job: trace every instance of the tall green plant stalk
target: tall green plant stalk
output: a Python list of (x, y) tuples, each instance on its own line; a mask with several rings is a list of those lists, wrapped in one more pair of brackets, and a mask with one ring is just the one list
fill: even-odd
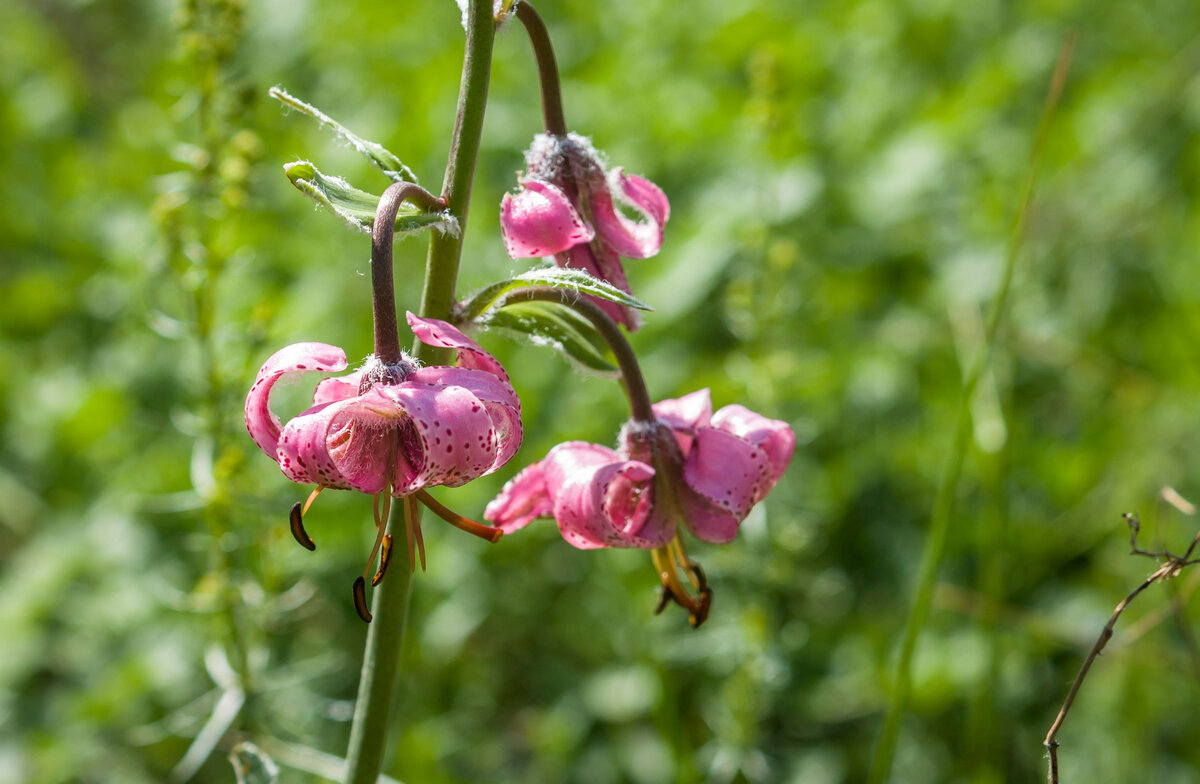
[(930, 609), (936, 577), (944, 557), (960, 479), (971, 436), (971, 404), (990, 357), (1007, 304), (1024, 236), (1027, 215), (1034, 191), (1038, 166), (1045, 137), (1061, 96), (1074, 46), (1073, 32), (1062, 46), (1036, 132), (1022, 197), (1009, 235), (1000, 288), (986, 322), (984, 338), (964, 380), (949, 452), (940, 477), (931, 517), (930, 528), (923, 550), (912, 608), (907, 618), (882, 732), (876, 747), (869, 781), (873, 784), (882, 784), (889, 778), (902, 719), (911, 695), (913, 658)]
[[(479, 148), (488, 93), (495, 30), (491, 0), (470, 0), (463, 69), (454, 130), (441, 195), (451, 215), (457, 219), (459, 232), (431, 234), (420, 313), (425, 318), (449, 319), (452, 313), (471, 188)], [(347, 757), (345, 784), (374, 784), (382, 767), (399, 660), (407, 620), (412, 572), (399, 568), (374, 591), (372, 609), (373, 621), (369, 627)], [(406, 536), (404, 515), (410, 516), (415, 525), (419, 507), (411, 497), (394, 507), (387, 529), (398, 540)], [(445, 362), (449, 351), (417, 342), (413, 354), (427, 365)]]

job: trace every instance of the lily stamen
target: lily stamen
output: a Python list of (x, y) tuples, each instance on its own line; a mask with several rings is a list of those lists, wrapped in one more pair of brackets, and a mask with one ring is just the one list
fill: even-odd
[(303, 514), (307, 507), (302, 508), (301, 502), (295, 502), (290, 510), (289, 519), (290, 529), (293, 536), (298, 543), (306, 549), (312, 551), (316, 549), (315, 543), (307, 533), (302, 522)]
[(421, 489), (414, 496), (439, 517), (453, 526), (468, 533), (493, 543), (499, 540), (503, 534), (503, 531), (495, 527), (484, 525), (456, 513), (436, 500), (425, 491)]
[(372, 588), (377, 586), (382, 580), (386, 574), (390, 564), (391, 558), (393, 538), (391, 534), (385, 534), (383, 538), (381, 546), (379, 567), (371, 581)]
[[(652, 558), (658, 570), (663, 592), (655, 609), (655, 614), (661, 613), (669, 602), (673, 601), (689, 612), (689, 624), (696, 629), (707, 619), (711, 606), (713, 591), (708, 587), (706, 577), (699, 565), (687, 558), (682, 546), (677, 537), (665, 546), (652, 550)], [(682, 572), (695, 589), (695, 595), (688, 591), (678, 575)]]
[(302, 515), (307, 515), (309, 509), (320, 493), (324, 490), (324, 486), (318, 485), (310, 494), (304, 503), (302, 509)]
[(361, 619), (366, 623), (370, 623), (373, 617), (368, 608), (365, 596), (365, 579), (361, 576), (355, 580), (352, 590), (353, 601), (356, 610)]
[(406, 505), (405, 520), (410, 568), (415, 574), (418, 554), (422, 571), (426, 571), (426, 559), (422, 533), (415, 503), (410, 495), (403, 500)]

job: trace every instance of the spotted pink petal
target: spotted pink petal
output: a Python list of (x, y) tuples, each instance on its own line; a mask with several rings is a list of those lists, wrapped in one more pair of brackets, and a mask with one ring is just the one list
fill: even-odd
[(684, 490), (677, 495), (683, 521), (688, 530), (700, 540), (713, 544), (724, 544), (733, 540), (738, 532), (741, 519), (722, 507), (713, 504), (698, 494)]
[(277, 458), (285, 474), (294, 481), (341, 489), (354, 489), (367, 494), (375, 494), (386, 489), (393, 472), (395, 456), (398, 451), (399, 433), (406, 420), (405, 411), (373, 388), (364, 395), (314, 407), (288, 422), (280, 439)]
[(692, 490), (712, 504), (730, 513), (739, 521), (745, 518), (754, 504), (765, 496), (771, 484), (770, 478), (772, 467), (768, 455), (749, 441), (716, 428), (702, 427), (697, 431), (693, 447), (684, 464), (684, 480)]
[(270, 393), (276, 382), (286, 375), (313, 371), (324, 372), (344, 370), (347, 366), (345, 354), (339, 347), (321, 343), (311, 342), (290, 345), (278, 351), (265, 362), (247, 396), (245, 404), (245, 423), (252, 439), (268, 456), (275, 458), (277, 445), (281, 434), (282, 423), (269, 407)]
[(652, 409), (656, 418), (671, 429), (684, 456), (689, 454), (697, 429), (708, 424), (712, 414), (711, 396), (708, 387), (675, 399), (667, 399), (654, 404)]
[(457, 364), (462, 367), (487, 371), (508, 382), (508, 376), (502, 365), (489, 353), (461, 331), (447, 322), (436, 319), (424, 319), (408, 311), (407, 321), (418, 340), (430, 346), (455, 349), (458, 353)]
[(485, 406), (470, 390), (457, 386), (443, 386), (407, 380), (399, 385), (374, 387), (373, 391), (389, 399), (406, 414), (413, 427), (404, 440), (400, 451), (417, 472), (408, 482), (392, 488), (395, 496), (406, 496), (425, 487), (438, 485), (459, 486), (487, 473), (495, 467), (498, 448), (497, 431)]
[[(597, 236), (622, 256), (633, 258), (647, 258), (658, 253), (662, 243), (664, 225), (670, 214), (669, 203), (662, 191), (650, 181), (640, 177), (625, 174), (618, 168), (609, 173), (608, 182), (598, 179), (588, 184), (588, 197)], [(622, 203), (641, 213), (643, 219), (639, 221), (630, 220), (614, 205), (614, 196)]]
[(504, 485), (501, 491), (485, 508), (484, 519), (493, 523), (505, 533), (511, 533), (524, 527), (537, 518), (551, 516), (554, 504), (547, 490), (544, 477), (544, 470), (541, 463), (534, 463), (521, 471)]
[(522, 190), (516, 195), (504, 194), (501, 206), (501, 226), (506, 248), (512, 259), (548, 256), (564, 251), (578, 244), (589, 242), (594, 238), (593, 228), (584, 221), (563, 191), (553, 184), (537, 179), (524, 181)]
[(653, 489), (654, 469), (646, 463), (623, 459), (617, 452), (602, 446), (581, 442), (569, 442), (555, 447), (542, 462), (547, 493), (554, 499), (553, 515), (564, 538), (576, 548), (625, 547), (653, 548), (664, 545), (674, 534), (674, 523), (653, 512)]
[(495, 462), (488, 473), (507, 463), (519, 449), (523, 437), (520, 403), (515, 391), (507, 381), (487, 371), (459, 367), (433, 366), (420, 369), (408, 377), (408, 382), (436, 385), (453, 385), (462, 387), (472, 392), (486, 408), (496, 433), (497, 451)]
[(740, 405), (724, 406), (712, 416), (711, 426), (742, 438), (760, 448), (770, 459), (769, 485), (763, 490), (763, 496), (773, 487), (789, 464), (794, 452), (795, 438), (793, 430), (784, 422), (767, 418)]

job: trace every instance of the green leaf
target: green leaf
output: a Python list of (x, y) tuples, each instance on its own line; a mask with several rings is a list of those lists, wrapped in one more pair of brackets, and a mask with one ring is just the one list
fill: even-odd
[[(309, 161), (297, 161), (283, 165), (284, 172), (295, 187), (320, 205), (336, 214), (357, 230), (369, 233), (374, 222), (379, 196), (356, 188), (340, 177), (324, 175)], [(446, 212), (429, 213), (411, 205), (402, 205), (397, 214), (396, 232), (402, 234), (431, 229), (457, 234), (458, 222)]]
[(347, 142), (392, 180), (396, 182), (404, 181), (418, 183), (417, 177), (399, 158), (381, 145), (358, 136), (317, 108), (293, 96), (280, 87), (276, 86), (269, 89), (269, 95), (284, 104), (314, 119)]
[(229, 754), (229, 759), (234, 769), (237, 784), (277, 784), (279, 776), (279, 769), (275, 762), (264, 752), (252, 743), (244, 741), (236, 745)]
[(529, 336), (535, 344), (549, 346), (561, 352), (584, 369), (604, 375), (616, 375), (619, 369), (606, 359), (606, 344), (590, 322), (573, 310), (559, 303), (539, 301), (505, 304), (491, 312), (480, 323), (489, 328), (499, 328)]
[(472, 320), (479, 318), (512, 290), (534, 286), (547, 286), (564, 289), (601, 298), (622, 305), (645, 311), (653, 310), (647, 304), (607, 282), (596, 278), (581, 270), (569, 268), (541, 267), (491, 285), (476, 294), (464, 304), (462, 312), (465, 319)]

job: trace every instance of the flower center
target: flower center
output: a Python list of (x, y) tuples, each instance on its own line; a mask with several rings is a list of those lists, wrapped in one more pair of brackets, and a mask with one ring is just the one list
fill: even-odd
[(359, 395), (363, 395), (375, 385), (394, 385), (402, 383), (407, 377), (418, 370), (420, 366), (417, 360), (411, 357), (406, 353), (402, 353), (400, 361), (393, 363), (385, 363), (374, 355), (369, 356), (363, 365), (361, 379), (359, 387)]

